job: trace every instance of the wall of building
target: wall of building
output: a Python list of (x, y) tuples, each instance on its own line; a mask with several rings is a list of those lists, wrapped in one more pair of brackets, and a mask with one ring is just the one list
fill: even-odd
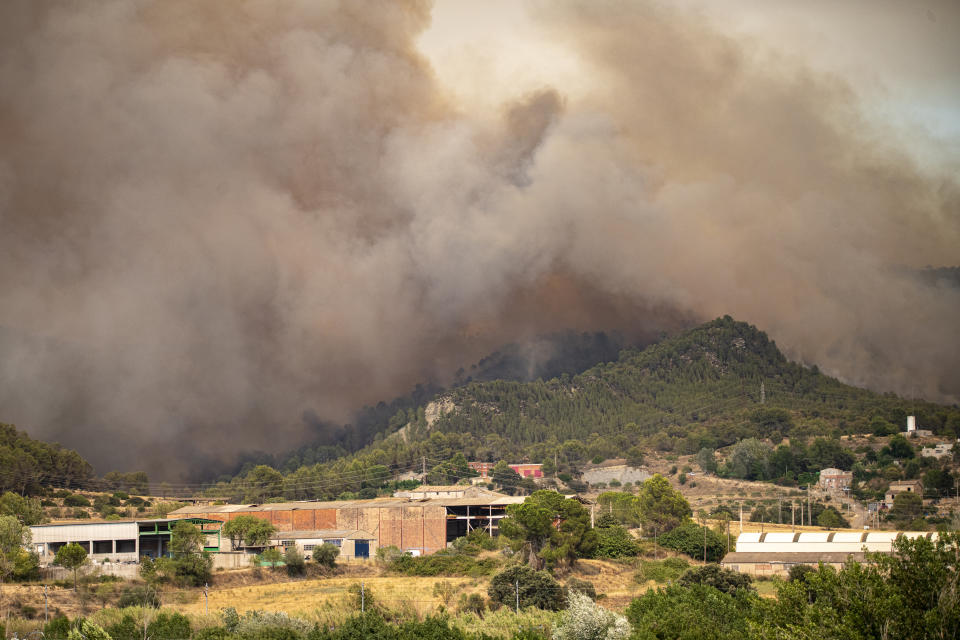
[(399, 506), (347, 506), (340, 508), (323, 507), (312, 509), (305, 507), (272, 509), (263, 511), (205, 512), (194, 514), (187, 513), (189, 507), (177, 512), (176, 517), (193, 517), (213, 519), (226, 522), (242, 515), (247, 515), (266, 520), (275, 526), (279, 532), (287, 531), (338, 530), (359, 530), (371, 532), (375, 537), (371, 547), (395, 546), (403, 550), (419, 550), (426, 555), (446, 547), (446, 508), (438, 505), (421, 505)]

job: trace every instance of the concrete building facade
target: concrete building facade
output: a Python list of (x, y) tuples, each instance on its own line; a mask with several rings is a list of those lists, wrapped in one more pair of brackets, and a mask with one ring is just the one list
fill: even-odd
[(161, 519), (126, 521), (78, 522), (30, 526), (32, 540), (30, 548), (38, 554), (43, 565), (52, 563), (57, 550), (66, 544), (77, 543), (86, 550), (91, 561), (98, 562), (138, 562), (144, 555), (155, 558), (166, 555), (169, 550), (169, 543), (173, 528), (180, 521), (187, 521), (199, 527), (206, 535), (205, 550), (216, 552), (220, 550), (220, 521), (198, 518)]

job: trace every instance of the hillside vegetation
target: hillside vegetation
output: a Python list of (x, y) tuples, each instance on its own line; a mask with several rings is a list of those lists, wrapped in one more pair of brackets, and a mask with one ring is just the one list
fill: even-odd
[(75, 451), (33, 439), (18, 430), (12, 425), (0, 423), (0, 492), (11, 491), (22, 495), (38, 493), (45, 486), (70, 487), (85, 486), (93, 476), (93, 470), (90, 464)]
[(321, 464), (303, 465), (285, 474), (260, 466), (212, 489), (218, 495), (254, 500), (280, 495), (288, 499), (373, 497), (393, 478), (406, 471), (419, 471), (425, 461), (434, 481), (460, 478), (451, 461), (458, 452), (468, 459), (544, 462), (546, 473), (575, 473), (587, 461), (625, 456), (638, 461), (647, 449), (683, 454), (717, 449), (747, 438), (800, 442), (820, 436), (834, 437), (849, 433), (890, 433), (903, 429), (907, 415), (916, 415), (921, 427), (952, 436), (960, 432), (960, 409), (854, 388), (809, 367), (788, 361), (766, 334), (754, 327), (726, 316), (646, 348), (623, 350), (617, 360), (597, 365), (579, 374), (525, 382), (501, 380), (474, 382), (441, 393), (429, 402), (398, 411), (383, 430), (362, 450)]

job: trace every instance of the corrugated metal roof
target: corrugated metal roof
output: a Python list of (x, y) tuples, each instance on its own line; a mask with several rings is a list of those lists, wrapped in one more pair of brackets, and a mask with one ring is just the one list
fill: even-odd
[(365, 508), (394, 508), (406, 506), (502, 506), (522, 503), (526, 496), (509, 496), (493, 493), (484, 493), (480, 495), (445, 498), (427, 498), (415, 499), (386, 497), (367, 500), (327, 501), (323, 502), (309, 501), (302, 501), (278, 503), (268, 503), (257, 505), (206, 505), (186, 506), (171, 512), (171, 516), (183, 515), (216, 514), (244, 512), (258, 512), (300, 510)]
[(839, 563), (851, 561), (862, 561), (867, 557), (864, 553), (824, 552), (793, 552), (775, 553), (753, 552), (730, 552), (723, 559), (721, 564), (756, 563), (781, 564), (788, 563), (814, 563), (818, 562), (833, 563)]

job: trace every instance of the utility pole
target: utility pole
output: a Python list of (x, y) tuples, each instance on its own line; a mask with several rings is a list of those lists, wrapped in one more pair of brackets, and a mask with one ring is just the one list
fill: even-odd
[(422, 474), (424, 477), (424, 482), (426, 479), (426, 467), (425, 456), (423, 456), (422, 459)]
[(795, 532), (795, 507), (796, 509), (795, 501), (791, 500), (791, 527), (792, 532)]
[(203, 594), (204, 592), (205, 606), (205, 614), (208, 614), (208, 589), (209, 585), (205, 582)]
[(48, 610), (47, 589), (47, 585), (45, 584), (43, 585), (44, 605), (44, 618), (46, 624), (48, 621)]
[(361, 581), (361, 613), (365, 612), (365, 590), (364, 583), (365, 582)]
[(516, 608), (515, 610), (517, 615), (519, 615), (519, 581), (518, 578), (515, 584), (516, 592)]
[(778, 518), (777, 520), (778, 524), (782, 524), (781, 509), (782, 497), (778, 495)]
[(808, 525), (812, 527), (812, 518), (811, 499), (810, 495), (811, 491), (811, 487), (808, 482), (807, 489), (807, 505)]
[(761, 404), (765, 404), (765, 386), (764, 381), (761, 381), (760, 392), (760, 402)]

